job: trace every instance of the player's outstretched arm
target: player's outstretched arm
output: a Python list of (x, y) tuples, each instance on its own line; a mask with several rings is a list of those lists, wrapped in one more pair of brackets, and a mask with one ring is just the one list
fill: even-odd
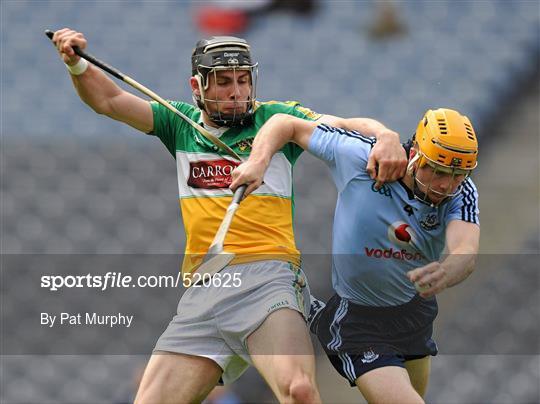
[(448, 225), (446, 231), (446, 257), (440, 262), (435, 262), (409, 272), (408, 275), (410, 281), (418, 285), (418, 289), (421, 290), (420, 295), (425, 298), (430, 297), (449, 287), (453, 286), (463, 281), (473, 272), (479, 247), (480, 227), (475, 224), (459, 220), (453, 220)]
[[(151, 132), (153, 128), (153, 113), (149, 102), (123, 90), (104, 73), (91, 64), (87, 64), (86, 70), (71, 75), (74, 86), (80, 98), (96, 112), (110, 117), (116, 120), (126, 123), (131, 126), (146, 133)], [(81, 59), (74, 51), (72, 47), (77, 46), (81, 49), (85, 49), (87, 44), (83, 34), (67, 28), (55, 32), (52, 39), (64, 63), (70, 66), (76, 66)]]
[(244, 184), (248, 184), (245, 194), (247, 196), (261, 185), (263, 181), (263, 177), (273, 155), (287, 143), (292, 142), (296, 143), (303, 148), (307, 149), (311, 135), (318, 124), (317, 122), (301, 119), (290, 115), (282, 114), (274, 114), (260, 129), (254, 141), (251, 153), (248, 160), (240, 165), (233, 171), (232, 176), (233, 180), (230, 187), (233, 190)]
[(318, 122), (341, 128), (348, 130), (355, 130), (365, 136), (371, 136), (377, 138), (377, 142), (371, 152), (368, 159), (368, 163), (366, 168), (372, 179), (376, 179), (376, 188), (378, 189), (385, 182), (390, 182), (402, 178), (405, 174), (408, 159), (405, 151), (401, 144), (399, 134), (389, 129), (380, 122), (369, 118), (351, 118), (347, 119), (330, 115), (323, 115)]

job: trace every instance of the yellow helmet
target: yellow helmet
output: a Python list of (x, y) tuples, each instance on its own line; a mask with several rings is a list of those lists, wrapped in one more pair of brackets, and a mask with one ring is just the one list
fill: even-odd
[(478, 144), (476, 136), (470, 120), (465, 116), (454, 110), (445, 108), (440, 108), (435, 110), (428, 110), (418, 125), (415, 136), (415, 142), (418, 146), (419, 158), (419, 167), (423, 167), (428, 161), (437, 165), (469, 172), (477, 166)]

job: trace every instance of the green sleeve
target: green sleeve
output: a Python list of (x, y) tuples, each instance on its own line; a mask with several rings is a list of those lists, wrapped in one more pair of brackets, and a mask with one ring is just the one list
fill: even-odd
[[(162, 142), (170, 153), (175, 157), (177, 148), (179, 146), (178, 142), (182, 142), (183, 138), (180, 134), (188, 128), (187, 124), (184, 120), (162, 105), (154, 101), (151, 101), (151, 105), (153, 113), (153, 130), (149, 133), (158, 137)], [(195, 107), (187, 103), (176, 101), (169, 101), (171, 105), (192, 119), (194, 118)]]
[(286, 101), (285, 104), (289, 106), (293, 107), (291, 115), (293, 115), (303, 119), (314, 121), (318, 120), (322, 115), (306, 107), (302, 106), (299, 102), (295, 101)]

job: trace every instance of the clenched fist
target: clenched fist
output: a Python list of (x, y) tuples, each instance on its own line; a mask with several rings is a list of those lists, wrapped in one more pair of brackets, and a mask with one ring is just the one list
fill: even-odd
[(53, 36), (52, 40), (56, 47), (64, 63), (70, 66), (74, 65), (79, 61), (80, 57), (74, 52), (73, 47), (76, 46), (81, 49), (85, 49), (87, 45), (87, 41), (82, 33), (73, 30), (68, 28), (63, 28), (63, 29), (56, 31)]

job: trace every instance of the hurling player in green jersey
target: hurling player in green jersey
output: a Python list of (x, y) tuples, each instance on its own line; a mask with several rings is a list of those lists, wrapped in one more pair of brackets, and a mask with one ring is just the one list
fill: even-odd
[[(241, 294), (237, 290), (209, 291), (228, 295), (221, 301), (205, 301), (203, 294), (187, 290), (179, 305), (179, 311), (158, 343), (144, 374), (136, 399), (137, 403), (176, 402), (201, 402), (221, 379), (226, 383), (236, 379), (249, 363), (254, 365), (264, 378), (280, 402), (318, 403), (320, 399), (315, 382), (315, 362), (312, 345), (306, 325), (304, 308), (295, 306), (293, 299), (279, 300), (272, 310), (259, 310), (261, 292), (274, 296), (295, 296), (290, 276), (303, 280), (301, 269), (292, 274), (289, 263), (274, 260), (257, 263), (258, 267), (243, 265), (245, 291)], [(397, 134), (378, 122), (367, 118), (358, 118), (346, 121), (334, 116), (317, 114), (294, 103), (278, 103), (276, 107), (265, 108), (266, 114), (256, 114), (263, 107), (256, 100), (257, 64), (252, 61), (249, 46), (244, 40), (232, 37), (214, 37), (198, 42), (192, 56), (192, 76), (188, 79), (196, 107), (180, 102), (174, 103), (178, 108), (190, 111), (190, 115), (225, 143), (232, 144), (231, 136), (243, 136), (278, 111), (377, 137), (379, 141), (370, 154), (368, 169), (379, 184), (402, 177), (406, 167), (406, 156)], [(69, 71), (73, 84), (80, 98), (96, 112), (125, 123), (144, 133), (158, 136), (173, 155), (179, 150), (186, 151), (187, 138), (195, 135), (187, 130), (179, 135), (175, 118), (165, 119), (155, 104), (123, 90), (104, 73), (75, 54), (73, 47), (86, 48), (87, 42), (82, 33), (66, 28), (55, 32), (52, 39)], [(220, 319), (242, 330), (237, 336), (224, 335), (217, 318), (210, 318), (203, 328), (196, 314), (210, 305), (220, 309), (226, 314)], [(179, 186), (194, 190), (185, 172), (179, 169)], [(309, 294), (306, 282), (302, 281), (302, 293), (306, 293), (309, 307)], [(249, 139), (242, 138), (238, 147), (250, 146)], [(250, 283), (258, 280), (262, 286), (250, 289)], [(194, 231), (202, 232), (208, 229), (204, 226), (194, 226)], [(208, 210), (208, 221), (214, 220), (212, 211)], [(224, 183), (222, 179), (212, 178), (213, 183)], [(232, 302), (236, 303), (235, 307), (226, 307)], [(221, 166), (222, 173), (230, 169)], [(266, 277), (262, 283), (257, 276)], [(263, 266), (264, 272), (256, 273)], [(274, 278), (285, 282), (274, 282)], [(202, 223), (207, 219), (199, 217)]]

